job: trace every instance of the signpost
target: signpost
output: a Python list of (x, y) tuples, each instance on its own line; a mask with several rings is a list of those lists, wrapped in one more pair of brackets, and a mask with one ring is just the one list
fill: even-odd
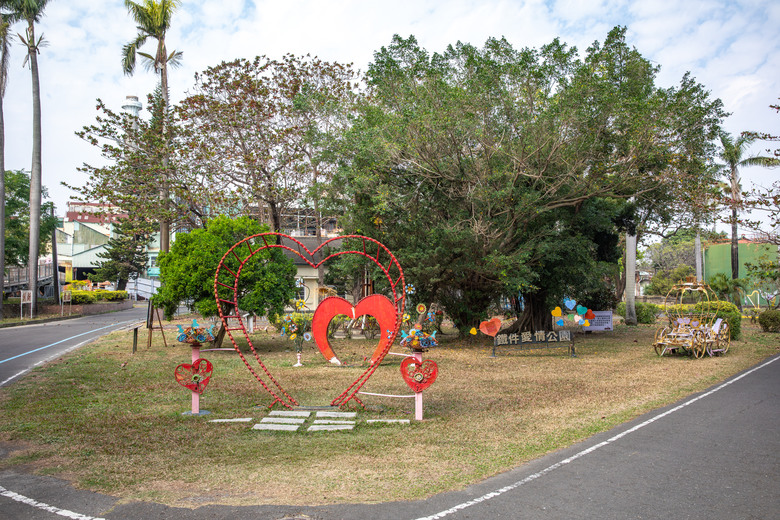
[(61, 316), (65, 315), (64, 314), (64, 303), (69, 303), (69, 315), (73, 314), (72, 313), (72, 293), (69, 289), (61, 292)]
[(32, 309), (33, 301), (33, 295), (32, 290), (22, 290), (21, 292), (20, 315), (20, 319), (23, 319), (23, 314), (24, 316), (23, 310), (24, 304), (30, 304), (30, 318), (33, 319), (33, 307)]

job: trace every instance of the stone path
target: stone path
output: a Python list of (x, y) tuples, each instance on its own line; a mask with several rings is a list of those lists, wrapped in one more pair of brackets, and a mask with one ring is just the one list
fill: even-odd
[[(357, 412), (324, 411), (296, 410), (274, 410), (254, 424), (252, 429), (266, 431), (334, 431), (353, 430), (358, 423)], [(363, 423), (374, 425), (391, 424), (410, 425), (410, 419), (368, 419)], [(208, 422), (217, 423), (251, 422), (255, 419), (250, 417), (245, 418), (223, 419), (213, 419)]]

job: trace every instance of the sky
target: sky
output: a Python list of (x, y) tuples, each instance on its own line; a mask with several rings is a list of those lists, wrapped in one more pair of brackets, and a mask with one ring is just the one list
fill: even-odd
[[(780, 115), (768, 107), (780, 97), (780, 2), (768, 0), (650, 0), (636, 1), (614, 0), (396, 0), (392, 2), (367, 0), (182, 0), (165, 40), (169, 50), (183, 51), (183, 66), (168, 73), (172, 102), (183, 100), (194, 84), (194, 74), (225, 61), (262, 55), (277, 59), (288, 53), (353, 64), (354, 69), (365, 71), (375, 51), (389, 44), (394, 34), (416, 37), (421, 46), (433, 54), (459, 41), (481, 47), (489, 37), (505, 37), (515, 48), (540, 47), (557, 37), (583, 54), (593, 41), (603, 41), (610, 29), (618, 25), (627, 27), (627, 42), (660, 68), (656, 83), (662, 87), (676, 86), (686, 71), (724, 103), (728, 116), (723, 127), (733, 135), (749, 129), (780, 135)], [(120, 49), (138, 34), (122, 0), (50, 0), (36, 31), (48, 43), (39, 54), (42, 103), (43, 145), (43, 182), (61, 217), (73, 192), (59, 184), (83, 185), (88, 178), (77, 170), (82, 164), (103, 165), (98, 149), (82, 141), (74, 132), (95, 122), (97, 97), (118, 112), (129, 94), (137, 96), (143, 103), (159, 79), (139, 63), (133, 76), (122, 74)], [(12, 46), (9, 80), (4, 101), (6, 170), (30, 169), (32, 145), (31, 73), (23, 66), (24, 50), (17, 39)], [(768, 186), (780, 179), (780, 169), (742, 168), (743, 187)], [(750, 153), (762, 153), (772, 144), (756, 143)], [(154, 53), (154, 42), (150, 40), (142, 50)], [(11, 32), (24, 32), (24, 25), (16, 24)]]

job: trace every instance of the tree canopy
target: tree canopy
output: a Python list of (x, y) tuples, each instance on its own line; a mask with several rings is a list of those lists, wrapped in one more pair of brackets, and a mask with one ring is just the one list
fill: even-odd
[(118, 290), (125, 290), (128, 281), (137, 278), (147, 266), (148, 260), (146, 248), (151, 241), (152, 228), (148, 223), (135, 221), (130, 219), (115, 221), (113, 229), (115, 235), (109, 239), (104, 252), (98, 253), (97, 257), (103, 259), (98, 262), (96, 272), (89, 277), (97, 281), (109, 281), (118, 280)]
[[(19, 169), (18, 171), (5, 171), (4, 195), (5, 205), (5, 247), (4, 251), (5, 265), (21, 267), (28, 265), (29, 244), (28, 239), (30, 231), (30, 208), (29, 204), (30, 182), (30, 173)], [(52, 234), (57, 224), (57, 220), (52, 216), (53, 202), (49, 201), (42, 204), (42, 213), (40, 227), (38, 250), (45, 251), (51, 240)], [(48, 195), (45, 186), (42, 190), (42, 198), (47, 199)]]
[[(224, 254), (235, 244), (249, 236), (267, 231), (267, 227), (248, 217), (231, 218), (217, 217), (209, 222), (206, 229), (196, 229), (188, 233), (180, 233), (168, 253), (161, 253), (158, 259), (162, 288), (153, 298), (153, 304), (164, 308), (166, 316), (170, 319), (181, 302), (187, 302), (189, 307), (206, 317), (217, 315), (217, 306), (214, 296), (214, 278), (217, 267)], [(297, 271), (291, 260), (284, 255), (281, 249), (269, 248), (255, 254), (243, 268), (239, 284), (239, 309), (261, 315), (275, 316), (282, 313), (284, 308), (295, 295), (295, 276)], [(230, 255), (226, 260), (228, 268), (238, 272), (238, 260)]]
[[(593, 281), (604, 282), (599, 260), (616, 262), (617, 232), (637, 223), (628, 199), (666, 191), (696, 164), (705, 163), (706, 148), (693, 146), (694, 135), (703, 143), (719, 115), (703, 89), (685, 76), (679, 88), (663, 90), (654, 85), (655, 68), (625, 43), (625, 28), (615, 28), (602, 44), (594, 43), (583, 60), (557, 39), (539, 49), (514, 49), (506, 40), (489, 39), (482, 49), (461, 43), (431, 55), (412, 38), (395, 37), (390, 45), (376, 52), (367, 74), (368, 94), (348, 135), (337, 191), (344, 207), (346, 231), (372, 235), (393, 249), (422, 298), (441, 303), (462, 331), (474, 325), (497, 297), (523, 295), (526, 303), (523, 328), (544, 328), (552, 303)], [(680, 120), (681, 108), (700, 115), (698, 123)]]
[(276, 231), (281, 230), (281, 216), (293, 207), (301, 207), (310, 189), (329, 176), (332, 162), (328, 155), (327, 145), (333, 138), (334, 128), (344, 122), (340, 114), (352, 89), (353, 72), (350, 67), (313, 58), (285, 55), (281, 61), (259, 56), (251, 60), (240, 59), (210, 67), (196, 76), (194, 92), (181, 103), (178, 112), (182, 125), (179, 150), (181, 167), (190, 169), (192, 176), (207, 178), (215, 192), (229, 196), (247, 213), (254, 211)]

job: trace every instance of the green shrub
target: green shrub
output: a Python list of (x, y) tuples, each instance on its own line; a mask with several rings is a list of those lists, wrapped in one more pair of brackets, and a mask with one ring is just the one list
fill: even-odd
[(780, 332), (780, 310), (767, 310), (762, 313), (758, 316), (758, 321), (764, 332)]
[(115, 291), (108, 291), (108, 301), (121, 301), (129, 298), (129, 296), (126, 290), (117, 290)]
[[(328, 338), (333, 338), (336, 331), (340, 330), (343, 325), (351, 319), (347, 315), (335, 315), (331, 320), (328, 326), (327, 332)], [(350, 336), (351, 335), (351, 331), (347, 331), (347, 335)]]
[(95, 303), (97, 301), (97, 297), (93, 291), (73, 290), (72, 292), (71, 303), (75, 305)]
[(120, 301), (126, 299), (128, 295), (126, 291), (110, 291), (100, 289), (102, 290), (98, 290), (92, 291), (98, 301)]
[[(637, 322), (641, 324), (654, 324), (656, 321), (656, 317), (662, 310), (661, 306), (651, 303), (646, 303), (636, 302), (635, 307), (637, 318)], [(626, 311), (626, 306), (625, 302), (620, 302), (617, 306), (616, 313), (625, 319)]]
[(664, 308), (662, 305), (661, 309), (665, 311), (667, 315), (676, 316), (683, 316), (691, 314), (694, 312), (694, 305), (690, 304), (672, 304), (674, 305), (669, 305)]

